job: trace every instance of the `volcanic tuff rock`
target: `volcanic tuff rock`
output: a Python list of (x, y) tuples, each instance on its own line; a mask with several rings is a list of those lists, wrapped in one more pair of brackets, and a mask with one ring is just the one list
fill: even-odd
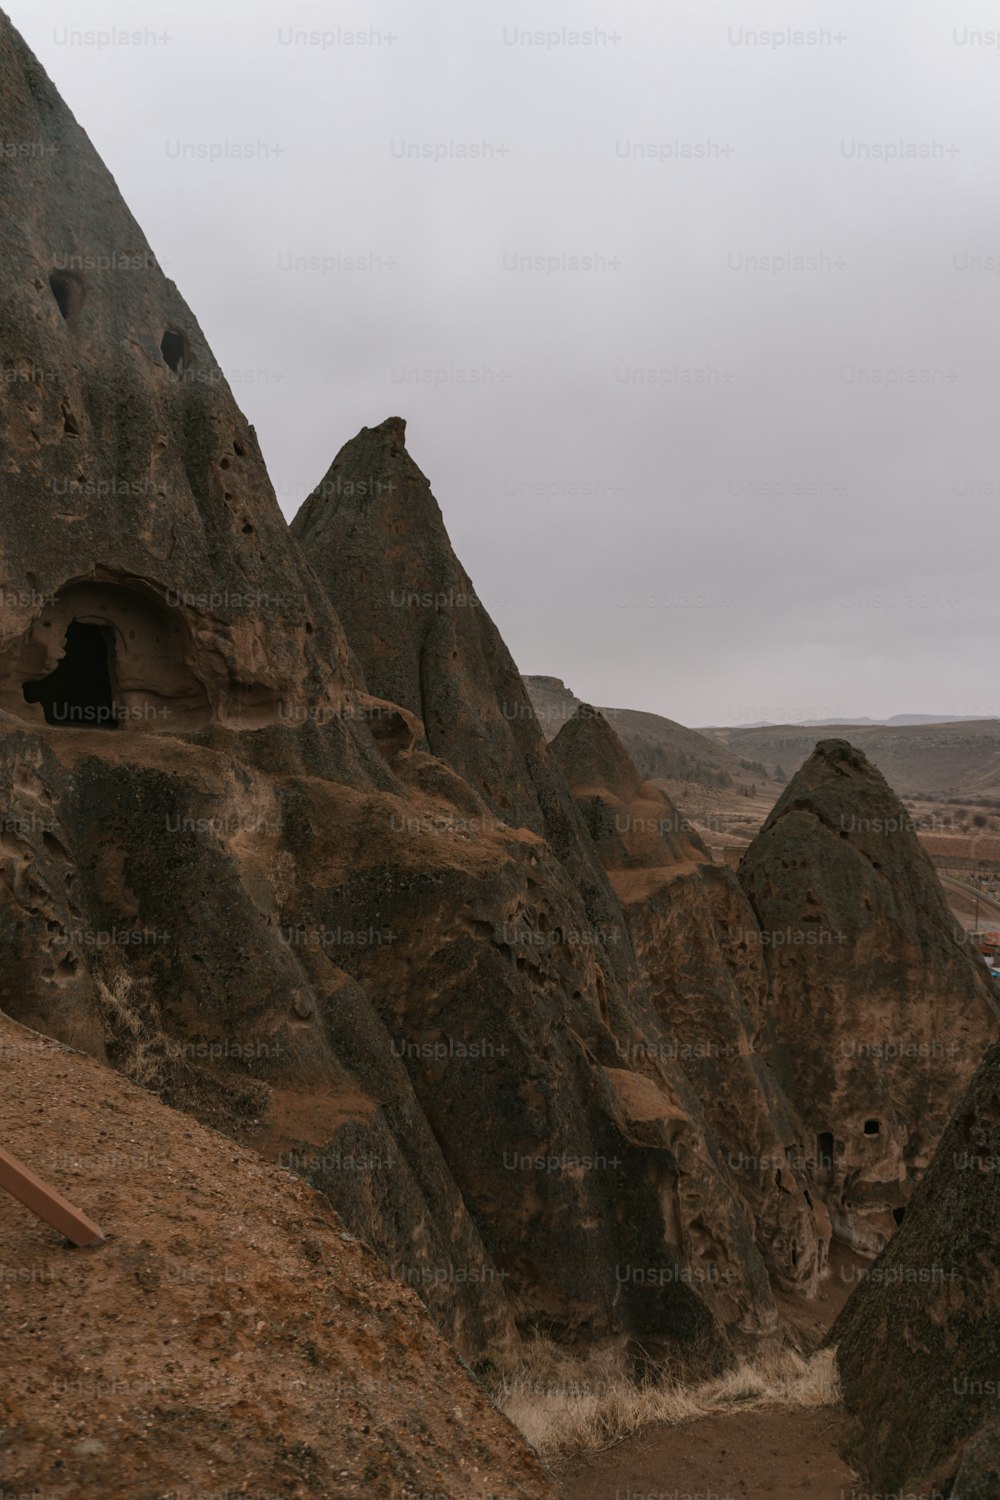
[(5, 1324), (4, 1378), (0, 1392), (0, 1464), (4, 1495), (100, 1496), (115, 1500), (178, 1494), (319, 1497), (515, 1497), (540, 1500), (556, 1495), (538, 1463), (435, 1330), (414, 1292), (389, 1278), (374, 1255), (347, 1233), (321, 1195), (87, 1058), (0, 1017), (0, 1059), (17, 1076), (17, 1089), (0, 1089), (0, 1140), (98, 1222), (108, 1238), (98, 1249), (78, 1250), (5, 1195), (0, 1242)]
[[(1, 1005), (17, 1019), (109, 1061), (179, 1105), (308, 1176), (397, 1273), (420, 1290), (443, 1330), (470, 1356), (513, 1337), (515, 1313), (558, 1332), (662, 1338), (718, 1354), (729, 1326), (773, 1328), (771, 1293), (742, 1211), (718, 1173), (693, 1092), (662, 1052), (666, 1034), (641, 989), (619, 907), (502, 644), (475, 608), (391, 606), (389, 645), (420, 670), (390, 680), (370, 651), (371, 693), (326, 595), (281, 519), (257, 446), (190, 312), (160, 271), (103, 165), (6, 19), (1, 22), (0, 139), (42, 142), (43, 152), (0, 161), (8, 212), (0, 236), (7, 313), (1, 459), (5, 508), (0, 521), (0, 883)], [(369, 533), (343, 549), (349, 579), (366, 551), (376, 578), (387, 556), (422, 557), (418, 532), (373, 508)], [(676, 1201), (704, 1197), (734, 1279), (717, 1289)], [(358, 463), (377, 478), (383, 462), (418, 488), (397, 421), (362, 436)], [(326, 534), (317, 514), (310, 548), (329, 588), (338, 586), (314, 542)], [(459, 569), (441, 543), (433, 563), (464, 589)]]
[[(600, 1031), (580, 1008), (577, 989), (563, 1000), (567, 1027), (584, 1042), (592, 1063), (600, 1064), (584, 1096), (612, 1088), (612, 1113), (630, 1147), (654, 1153), (627, 1170), (650, 1182), (655, 1172), (665, 1210), (663, 1242), (677, 1248), (717, 1319), (747, 1331), (774, 1329), (776, 1316), (759, 1245), (755, 1245), (743, 1193), (728, 1177), (702, 1103), (662, 1025), (678, 1022), (649, 1008), (647, 977), (636, 967), (626, 924), (601, 864), (606, 830), (585, 799), (570, 797), (559, 764), (572, 784), (571, 725), (548, 750), (510, 656), (484, 608), (454, 555), (427, 481), (405, 451), (403, 423), (394, 418), (347, 444), (292, 526), (294, 532), (329, 591), (373, 693), (398, 700), (425, 720), (428, 744), (472, 781), (508, 819), (545, 832), (572, 883), (536, 876), (526, 929), (521, 915), (494, 933), (530, 968), (549, 947), (568, 956), (588, 934), (587, 922), (600, 941), (590, 945), (601, 970)], [(595, 740), (607, 757), (588, 775), (635, 791), (641, 781), (618, 740), (611, 734)], [(665, 834), (662, 818), (652, 844), (661, 850), (654, 864), (709, 858), (696, 833)], [(635, 1244), (620, 1266), (623, 1305), (653, 1305), (649, 1267), (639, 1272)], [(441, 1079), (418, 1065), (410, 1071), (428, 1114), (440, 1120), (447, 1098)], [(383, 960), (367, 977), (368, 990), (398, 1004), (402, 985)], [(482, 1226), (480, 1205), (489, 1162), (481, 1161), (472, 1180), (452, 1159), (453, 1169)], [(703, 949), (712, 949), (715, 929), (703, 903), (690, 917)], [(452, 1126), (436, 1131), (442, 1141), (461, 1135), (461, 1112), (477, 1110), (470, 1098), (461, 1100)], [(659, 792), (649, 789), (653, 814), (668, 806)], [(634, 826), (622, 837), (629, 846), (644, 843)], [(547, 1093), (557, 1099), (561, 1087), (550, 1073)], [(595, 710), (582, 707), (578, 714), (604, 724)], [(506, 796), (501, 803), (493, 790), (501, 774)], [(797, 1280), (812, 1274), (806, 1254)], [(724, 962), (715, 960), (728, 988), (732, 988)], [(586, 909), (581, 910), (574, 888), (582, 885)], [(484, 991), (475, 1002), (481, 1015), (489, 995)]]
[(786, 789), (740, 865), (740, 880), (760, 925), (771, 995), (761, 1044), (782, 1087), (809, 1128), (818, 1184), (832, 1214), (834, 1233), (863, 1252), (876, 1253), (891, 1236), (963, 1090), (999, 1027), (988, 970), (951, 919), (932, 866), (913, 832), (908, 815), (878, 771), (850, 743), (823, 740)]
[[(367, 813), (384, 824), (413, 808), (385, 759), (398, 741), (400, 715), (369, 699), (329, 602), (288, 535), (256, 443), (190, 312), (161, 272), (103, 165), (20, 37), (0, 18), (0, 139), (41, 144), (42, 151), (0, 159), (6, 213), (0, 233), (5, 308), (2, 401), (0, 553), (0, 935), (5, 953), (0, 1004), (19, 1019), (113, 1061), (219, 1124), (253, 1133), (316, 1173), (356, 1227), (419, 1280), (442, 1323), (463, 1348), (476, 1349), (511, 1327), (507, 1299), (417, 1102), (391, 1036), (341, 962), (370, 929), (380, 942), (380, 888), (394, 883), (390, 849), (372, 872), (364, 924), (348, 912), (345, 892), (324, 890), (324, 840), (339, 852)], [(319, 850), (307, 904), (287, 905), (294, 870), (306, 868)], [(458, 1259), (479, 1284), (436, 1281), (437, 1269)], [(318, 839), (302, 814), (310, 787)]]
[[(617, 734), (600, 713), (583, 704), (551, 743), (553, 755), (562, 767), (625, 912), (640, 971), (667, 1032), (669, 1053), (699, 1097), (726, 1181), (751, 1218), (755, 1240), (771, 1271), (786, 1285), (814, 1294), (826, 1263), (831, 1228), (824, 1208), (810, 1193), (804, 1158), (805, 1130), (756, 1047), (765, 1018), (767, 982), (755, 918), (731, 870), (713, 864), (699, 836), (663, 791), (640, 777)], [(707, 1233), (702, 1217), (691, 1233)]]
[(450, 764), (476, 791), (500, 821), (544, 835), (581, 894), (594, 931), (616, 933), (605, 949), (604, 963), (622, 979), (625, 972), (620, 916), (563, 780), (554, 768), (524, 684), (499, 633), (454, 552), (430, 484), (405, 448), (405, 421), (394, 416), (373, 429), (365, 428), (339, 451), (322, 482), (303, 505), (290, 527), (332, 600), (362, 667), (370, 691), (409, 710), (424, 725), (423, 747)]
[[(110, 1062), (178, 1105), (308, 1177), (397, 1274), (419, 1290), (445, 1333), (471, 1357), (512, 1340), (517, 1319), (574, 1337), (628, 1337), (719, 1358), (737, 1335), (773, 1334), (777, 1319), (764, 1259), (786, 1280), (812, 1287), (824, 1232), (791, 1160), (803, 1137), (797, 1117), (757, 1054), (766, 1021), (763, 945), (732, 878), (707, 866), (703, 846), (664, 797), (643, 785), (615, 740), (569, 732), (557, 753), (547, 746), (510, 657), (452, 552), (428, 484), (406, 453), (399, 418), (365, 431), (343, 450), (288, 535), (256, 444), (190, 312), (158, 268), (109, 175), (6, 19), (0, 20), (0, 140), (42, 142), (44, 151), (0, 160), (7, 213), (0, 231), (5, 323), (0, 529), (0, 1005), (17, 1019)], [(676, 1043), (707, 1034), (725, 1056), (680, 1056)], [(979, 978), (958, 957), (955, 982), (979, 1001)], [(726, 1160), (752, 1141), (752, 1170)], [(2, 1079), (9, 1096), (20, 1083), (16, 1058)], [(809, 1070), (815, 1041), (794, 1037)], [(931, 1126), (935, 1086), (921, 1081)]]
[(864, 1464), (873, 1491), (954, 1495), (959, 1500), (993, 1500), (1000, 1491), (1000, 1424), (996, 1414), (1000, 1389), (1000, 1273), (996, 1249), (1000, 1239), (1000, 1047), (993, 1047), (982, 1063), (939, 1144), (930, 1167), (914, 1193), (902, 1227), (845, 1306), (833, 1329), (845, 1402), (858, 1425), (853, 1455)]

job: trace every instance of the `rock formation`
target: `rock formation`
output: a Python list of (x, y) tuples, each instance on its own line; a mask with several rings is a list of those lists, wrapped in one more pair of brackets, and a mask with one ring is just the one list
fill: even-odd
[[(883, 856), (835, 820), (893, 808), (888, 789), (843, 746), (790, 787), (746, 863), (746, 897), (660, 790), (647, 784), (597, 713), (579, 711), (550, 748), (504, 644), (453, 553), (436, 503), (394, 417), (346, 445), (288, 533), (254, 438), (185, 303), (161, 271), (96, 154), (9, 23), (0, 18), (0, 140), (42, 142), (40, 153), (0, 159), (6, 206), (0, 253), (7, 303), (0, 453), (7, 505), (0, 533), (0, 1007), (15, 1019), (109, 1063), (208, 1124), (309, 1179), (397, 1278), (419, 1290), (440, 1328), (467, 1358), (496, 1353), (523, 1325), (578, 1342), (618, 1340), (646, 1353), (718, 1363), (739, 1343), (782, 1337), (768, 1271), (787, 1285), (815, 1290), (829, 1234), (822, 1202), (835, 1204), (835, 1230), (871, 1250), (886, 1237), (992, 1024), (985, 977), (949, 937), (932, 876), (906, 844)], [(876, 1017), (879, 1036), (961, 1037), (963, 1056), (895, 1072), (880, 1061), (846, 1072), (830, 1052)], [(845, 954), (776, 950), (769, 931), (848, 932)], [(21, 1086), (18, 1059), (3, 1078), (7, 1098)]]
[[(286, 908), (293, 873), (314, 859), (311, 904), (368, 813), (380, 829), (413, 810), (385, 759), (408, 733), (404, 715), (369, 699), (329, 602), (289, 537), (255, 441), (190, 311), (163, 274), (103, 165), (23, 42), (2, 20), (1, 137), (43, 144), (39, 154), (0, 161), (8, 212), (0, 236), (6, 306), (2, 441), (5, 505), (0, 586), (0, 939), (5, 950), (0, 1005), (15, 1017), (121, 1066), (212, 1121), (259, 1137), (275, 1152), (314, 1164), (329, 1193), (389, 1261), (406, 1267), (459, 1347), (475, 1351), (512, 1327), (507, 1297), (415, 1098), (392, 1038), (339, 960), (390, 938), (379, 916), (378, 882), (393, 883), (389, 837), (363, 919), (334, 894), (317, 933), (312, 907)], [(442, 1270), (457, 1264), (465, 1278), (448, 1280)]]
[(696, 831), (658, 786), (641, 778), (616, 733), (600, 712), (582, 704), (552, 742), (552, 751), (574, 793), (626, 917), (640, 972), (667, 1032), (669, 1053), (699, 1097), (731, 1190), (751, 1217), (754, 1237), (770, 1269), (782, 1285), (814, 1295), (826, 1264), (831, 1227), (823, 1206), (810, 1193), (804, 1158), (804, 1128), (756, 1047), (767, 1013), (767, 984), (756, 920), (731, 870), (713, 863)]
[(547, 1500), (556, 1493), (535, 1459), (434, 1329), (415, 1293), (388, 1277), (375, 1256), (346, 1231), (321, 1194), (160, 1102), (95, 1061), (0, 1017), (0, 1068), (16, 1074), (17, 1089), (0, 1088), (0, 1140), (95, 1219), (108, 1238), (97, 1250), (75, 1250), (14, 1200), (1, 1193), (0, 1261), (7, 1332), (0, 1406), (0, 1467), (5, 1495), (100, 1495), (112, 1500), (167, 1494), (371, 1497), (431, 1496)]
[[(776, 1318), (765, 1271), (741, 1207), (722, 1177), (692, 1089), (661, 1053), (664, 1031), (637, 978), (619, 906), (502, 643), (476, 609), (389, 603), (384, 628), (346, 591), (366, 549), (373, 580), (396, 550), (406, 560), (399, 586), (466, 589), (445, 537), (419, 538), (434, 506), (393, 421), (359, 439), (356, 467), (406, 486), (413, 513), (382, 513), (377, 493), (356, 554), (345, 544), (335, 577), (323, 559), (344, 490), (319, 496), (298, 531), (351, 627), (357, 658), (323, 588), (283, 523), (255, 441), (191, 313), (162, 273), (96, 154), (8, 22), (2, 22), (2, 138), (46, 143), (38, 156), (0, 162), (9, 210), (0, 244), (9, 304), (1, 459), (10, 509), (0, 531), (0, 738), (2, 1007), (17, 1019), (113, 1063), (175, 1103), (308, 1176), (399, 1277), (417, 1287), (455, 1346), (474, 1357), (513, 1337), (516, 1316), (570, 1336), (629, 1336), (720, 1356), (732, 1331), (773, 1332)], [(368, 635), (400, 654), (399, 679), (382, 673)], [(686, 1196), (708, 1205), (712, 1236), (693, 1235)]]
[[(626, 1175), (659, 1182), (658, 1194), (667, 1207), (655, 1235), (681, 1257), (675, 1269), (653, 1270), (662, 1249), (648, 1248), (655, 1262), (642, 1266), (634, 1224), (617, 1250), (618, 1304), (626, 1317), (664, 1335), (671, 1318), (684, 1325), (685, 1283), (696, 1286), (718, 1322), (749, 1332), (775, 1329), (776, 1317), (761, 1255), (748, 1226), (744, 1203), (728, 1182), (699, 1099), (679, 1065), (636, 966), (620, 905), (610, 886), (586, 815), (577, 805), (540, 730), (521, 680), (492, 622), (456, 558), (428, 482), (406, 452), (404, 424), (395, 418), (347, 443), (291, 527), (329, 593), (373, 694), (395, 699), (426, 725), (426, 745), (471, 781), (503, 823), (544, 834), (557, 860), (532, 872), (530, 904), (493, 928), (492, 940), (513, 953), (528, 984), (541, 982), (543, 995), (561, 994), (565, 1027), (582, 1042), (594, 1071), (578, 1085), (581, 1097), (613, 1120), (616, 1136), (630, 1157)], [(460, 1122), (477, 1101), (442, 1088), (441, 1073), (416, 1055), (410, 1074), (447, 1152), (467, 1151)], [(384, 1010), (402, 1005), (406, 986), (387, 964), (367, 975), (366, 986)], [(477, 1162), (473, 1176), (452, 1156), (452, 1166), (468, 1200), (477, 1202), (488, 1163)], [(598, 965), (597, 1016), (577, 976), (582, 949)], [(506, 1036), (509, 999), (494, 1013), (485, 985), (472, 1000), (476, 1016), (495, 1015), (496, 1035)], [(656, 1283), (675, 1286), (675, 1306), (666, 1322), (656, 1310)], [(558, 1031), (533, 1044), (554, 1062), (560, 1054)], [(554, 1110), (565, 1086), (550, 1067), (545, 1090)], [(397, 774), (423, 765), (419, 746), (396, 762)], [(485, 909), (469, 915), (484, 938), (490, 935)], [(576, 1202), (594, 1191), (582, 1177), (572, 1189)], [(409, 988), (413, 1010), (426, 1010), (426, 996)], [(532, 999), (529, 1013), (543, 1014), (547, 1001)], [(561, 1220), (579, 1210), (568, 1202), (559, 1209)], [(524, 1051), (518, 1067), (532, 1071), (530, 1052)], [(454, 1105), (454, 1121), (446, 1126), (443, 1111)]]
[(903, 1218), (907, 1202), (975, 1068), (998, 1031), (996, 1004), (986, 967), (950, 918), (934, 869), (916, 838), (908, 815), (879, 772), (845, 740), (823, 740), (786, 789), (740, 865), (740, 879), (761, 929), (734, 946), (749, 960), (750, 947), (762, 942), (770, 994), (761, 1044), (786, 1095), (808, 1126), (814, 1181), (830, 1210), (835, 1234), (865, 1254), (879, 1252)]
[(429, 482), (405, 449), (405, 421), (393, 417), (345, 444), (292, 523), (291, 530), (326, 588), (365, 674), (369, 691), (404, 708), (424, 726), (420, 746), (451, 765), (505, 825), (526, 828), (545, 837), (582, 896), (591, 926), (598, 933), (615, 933), (604, 945), (603, 965), (624, 976), (619, 913), (564, 783), (553, 766), (526, 688), (500, 635), (455, 554)]
[(962, 1500), (992, 1500), (1000, 1491), (1000, 1424), (997, 1417), (1000, 1376), (1000, 1280), (997, 1251), (1000, 1236), (1000, 1047), (992, 1048), (980, 1066), (909, 1205), (904, 1224), (847, 1303), (833, 1329), (845, 1402), (856, 1421), (852, 1457), (864, 1466), (872, 1491), (953, 1496)]

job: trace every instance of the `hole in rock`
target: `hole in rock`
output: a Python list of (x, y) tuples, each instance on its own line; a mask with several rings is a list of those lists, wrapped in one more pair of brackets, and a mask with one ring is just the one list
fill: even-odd
[(109, 727), (174, 731), (201, 728), (212, 716), (186, 609), (168, 606), (141, 581), (89, 578), (67, 583), (26, 633), (5, 674), (0, 672), (0, 711), (22, 713), (25, 703), (35, 706), (30, 718), (38, 718), (37, 706), (42, 703), (46, 722), (71, 727)]
[(864, 1134), (867, 1136), (877, 1136), (880, 1132), (880, 1122), (876, 1119), (869, 1119), (864, 1122)]
[(59, 270), (50, 273), (49, 285), (63, 318), (67, 320), (74, 316), (81, 308), (84, 298), (83, 283), (75, 273)]
[(63, 845), (54, 835), (46, 831), (43, 834), (43, 844), (47, 851), (56, 858), (68, 862), (70, 857)]
[(166, 330), (161, 341), (161, 352), (165, 361), (171, 370), (179, 376), (183, 376), (185, 370), (191, 362), (189, 344), (184, 335), (174, 330)]
[(102, 627), (74, 620), (68, 626), (65, 638), (65, 653), (51, 673), (39, 681), (23, 683), (23, 692), (26, 703), (41, 703), (47, 724), (63, 727), (85, 727), (116, 728), (111, 672), (110, 636)]
[(906, 1211), (905, 1207), (901, 1206), (893, 1209), (893, 1219), (897, 1226), (901, 1225), (904, 1222)]
[(828, 1172), (832, 1170), (833, 1164), (834, 1138), (831, 1132), (827, 1131), (817, 1134), (817, 1162), (818, 1170)]

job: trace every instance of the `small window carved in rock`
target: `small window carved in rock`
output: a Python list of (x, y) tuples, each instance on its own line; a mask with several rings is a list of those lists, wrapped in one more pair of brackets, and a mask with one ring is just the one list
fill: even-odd
[(163, 335), (160, 347), (165, 362), (174, 373), (181, 378), (191, 362), (190, 346), (185, 336), (176, 330), (166, 330)]
[(84, 288), (82, 280), (76, 273), (63, 270), (54, 270), (49, 276), (49, 285), (63, 318), (68, 320), (78, 313), (84, 301)]
[(65, 639), (65, 653), (51, 673), (42, 680), (26, 682), (22, 690), (27, 703), (41, 703), (47, 724), (59, 727), (116, 729), (118, 725), (114, 706), (108, 633), (99, 626), (75, 620), (69, 624)]

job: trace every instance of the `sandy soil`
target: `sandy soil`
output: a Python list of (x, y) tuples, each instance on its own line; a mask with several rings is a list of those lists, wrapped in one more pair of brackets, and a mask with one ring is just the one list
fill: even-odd
[(567, 1472), (563, 1481), (566, 1500), (765, 1500), (850, 1500), (854, 1477), (837, 1452), (846, 1418), (838, 1406), (801, 1413), (783, 1409), (733, 1413), (673, 1426), (659, 1426)]

